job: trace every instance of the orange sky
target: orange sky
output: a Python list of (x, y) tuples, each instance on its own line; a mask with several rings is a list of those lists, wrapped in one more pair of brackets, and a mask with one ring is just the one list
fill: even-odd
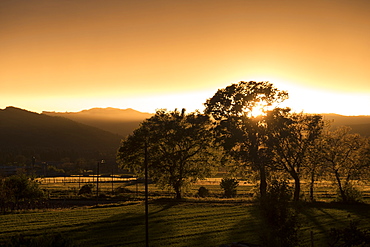
[(287, 90), (291, 96), (286, 105), (298, 111), (321, 113), (335, 113), (349, 115), (370, 115), (370, 0), (320, 0), (314, 1), (278, 0), (234, 0), (223, 1), (211, 0), (171, 0), (165, 1), (134, 0), (58, 0), (1, 0), (0, 5), (0, 109), (11, 105), (34, 111), (77, 111), (94, 107), (133, 108), (142, 111), (153, 112), (158, 108), (172, 108), (202, 109), (202, 104), (219, 89), (241, 80), (268, 80), (280, 89)]

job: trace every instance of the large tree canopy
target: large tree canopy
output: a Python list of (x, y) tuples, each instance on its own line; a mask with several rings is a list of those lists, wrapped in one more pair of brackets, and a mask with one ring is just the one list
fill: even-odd
[(231, 117), (238, 117), (242, 120), (245, 116), (250, 117), (255, 107), (266, 108), (270, 107), (287, 99), (289, 94), (276, 88), (270, 82), (262, 82), (248, 81), (250, 82), (241, 81), (239, 82), (218, 90), (213, 97), (207, 100), (205, 104), (206, 108), (205, 112), (212, 115), (213, 119), (220, 120), (227, 119)]
[(158, 110), (154, 116), (144, 121), (138, 129), (123, 141), (118, 152), (118, 159), (123, 168), (127, 168), (139, 175), (144, 172), (144, 167), (145, 145), (147, 146), (148, 156), (149, 175), (154, 182), (160, 186), (172, 188), (176, 193), (176, 198), (180, 199), (182, 195), (182, 191), (185, 186), (197, 180), (209, 176), (212, 170), (219, 162), (220, 152), (216, 152), (213, 143), (213, 135), (210, 130), (211, 126), (209, 117), (198, 112), (186, 114), (184, 109), (181, 113), (177, 110), (169, 112), (164, 110)]
[(288, 98), (287, 92), (278, 90), (270, 82), (256, 82), (252, 81), (246, 82), (242, 81), (231, 85), (223, 89), (219, 89), (214, 96), (206, 101), (205, 106), (206, 106), (205, 113), (210, 114), (216, 122), (216, 130), (218, 142), (222, 144), (227, 151), (236, 159), (245, 164), (250, 164), (253, 168), (259, 172), (260, 180), (260, 189), (261, 197), (265, 196), (267, 187), (265, 166), (268, 161), (269, 152), (266, 152), (265, 147), (266, 138), (264, 132), (266, 131), (265, 118), (262, 116), (253, 116), (254, 108), (260, 108), (267, 109), (272, 107)]

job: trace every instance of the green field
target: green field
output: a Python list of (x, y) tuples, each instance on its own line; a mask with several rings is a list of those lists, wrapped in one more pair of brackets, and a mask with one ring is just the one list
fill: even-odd
[[(122, 185), (133, 192), (122, 195), (112, 194), (112, 183), (103, 183), (99, 185), (101, 195), (106, 195), (98, 201), (94, 200), (95, 193), (89, 198), (81, 199), (77, 194), (79, 188), (83, 184), (73, 183), (42, 183), (41, 188), (47, 190), (50, 198), (58, 199), (61, 203), (73, 200), (71, 205), (54, 209), (20, 211), (9, 214), (0, 215), (0, 246), (15, 239), (39, 239), (57, 234), (61, 234), (76, 246), (145, 246), (145, 225), (143, 195), (143, 185), (113, 183), (113, 190)], [(261, 235), (266, 226), (260, 215), (260, 207), (253, 197), (256, 186), (242, 182), (238, 188), (238, 196), (233, 199), (224, 199), (218, 182), (203, 182), (188, 188), (184, 201), (173, 201), (173, 193), (159, 189), (151, 184), (150, 187), (149, 224), (150, 246), (217, 246), (242, 241), (257, 244), (261, 243)], [(343, 228), (348, 226), (350, 221), (358, 221), (358, 228), (370, 230), (370, 204), (346, 205), (332, 202), (335, 198), (335, 192), (329, 183), (322, 183), (317, 186), (316, 192), (317, 203), (303, 203), (298, 206), (298, 218), (300, 223), (299, 238), (302, 246), (311, 246), (312, 235), (315, 246), (327, 246), (329, 229), (334, 228)], [(200, 186), (205, 186), (211, 191), (211, 198), (199, 198), (193, 197)], [(369, 187), (362, 187), (366, 203), (369, 197)], [(77, 202), (83, 202), (78, 205), (72, 205)]]
[[(79, 198), (77, 195), (79, 188), (85, 184), (83, 183), (70, 182), (64, 183), (61, 182), (57, 183), (41, 183), (41, 188), (48, 191), (50, 198)], [(109, 196), (114, 192), (117, 187), (124, 187), (134, 192), (130, 196), (134, 198), (143, 198), (144, 185), (139, 183), (138, 185), (132, 184), (125, 182), (118, 182), (113, 184), (109, 182), (99, 183), (99, 193)], [(336, 187), (330, 182), (324, 181), (322, 182), (317, 182), (315, 188), (315, 200), (322, 202), (330, 202), (336, 200)], [(212, 197), (221, 198), (223, 192), (219, 185), (219, 181), (201, 181), (187, 188), (185, 193), (185, 197), (194, 197), (196, 194), (200, 186), (206, 187), (210, 192)], [(249, 200), (253, 199), (254, 194), (258, 191), (258, 189), (255, 184), (251, 184), (247, 182), (241, 181), (237, 189), (237, 197)], [(160, 189), (153, 184), (149, 184), (149, 189), (152, 194), (152, 198), (158, 197), (160, 198), (164, 197), (173, 198), (174, 193), (170, 191)], [(364, 202), (370, 203), (370, 185), (359, 184), (357, 188), (362, 192)], [(302, 193), (306, 196), (302, 199), (308, 199), (308, 190), (309, 192), (308, 184), (303, 181), (301, 185)], [(96, 185), (96, 181), (92, 184)], [(97, 191), (93, 191), (94, 195)]]
[[(233, 202), (232, 200), (204, 202), (193, 199), (181, 202), (159, 200), (151, 202), (149, 206), (150, 246), (218, 246), (223, 243), (242, 241), (258, 244), (260, 240), (260, 232), (264, 226), (259, 216), (259, 209), (258, 204), (241, 202)], [(71, 209), (29, 212), (10, 214), (0, 216), (0, 239), (2, 243), (14, 236), (21, 234), (27, 237), (31, 237), (50, 234), (59, 232), (65, 234), (76, 246), (145, 246), (144, 206), (142, 202), (132, 201), (123, 203)], [(349, 220), (360, 220), (359, 227), (370, 229), (370, 205), (343, 205), (331, 203), (318, 203), (316, 204), (308, 204), (301, 208), (299, 216), (301, 224), (300, 233), (300, 238), (303, 246), (310, 246), (310, 232), (313, 231), (314, 235), (315, 246), (326, 246), (328, 230), (333, 227), (341, 228), (348, 225)]]

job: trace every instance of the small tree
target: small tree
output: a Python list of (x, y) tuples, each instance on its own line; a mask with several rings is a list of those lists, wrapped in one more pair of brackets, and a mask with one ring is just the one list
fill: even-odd
[(239, 182), (236, 179), (232, 178), (223, 178), (220, 183), (220, 187), (224, 190), (224, 196), (228, 198), (231, 198), (236, 196), (237, 192), (236, 188), (239, 186)]
[(314, 193), (316, 180), (317, 181), (321, 180), (325, 177), (326, 173), (326, 170), (324, 169), (322, 156), (321, 156), (320, 152), (322, 143), (322, 135), (320, 135), (320, 137), (315, 141), (313, 145), (309, 147), (308, 155), (306, 161), (305, 168), (303, 172), (304, 177), (308, 180), (309, 190), (309, 199), (311, 202), (315, 201)]
[[(368, 157), (369, 147), (369, 141), (357, 134), (350, 134), (350, 128), (344, 126), (338, 128), (334, 131), (327, 131), (324, 135), (324, 139), (321, 151), (322, 158), (325, 162), (324, 166), (330, 174), (337, 186), (340, 200), (344, 202), (353, 202), (358, 200), (358, 193), (353, 193), (353, 181), (360, 179), (368, 175), (369, 169), (369, 161)], [(355, 195), (355, 198), (351, 198), (351, 195)]]
[(294, 181), (294, 201), (298, 201), (300, 196), (301, 188), (300, 179), (301, 181), (302, 171), (307, 163), (310, 149), (314, 146), (315, 142), (320, 136), (324, 123), (321, 115), (312, 115), (300, 113), (291, 113), (289, 109), (282, 109), (276, 108), (267, 115), (267, 144), (274, 156), (274, 163), (278, 165), (279, 168), (285, 170), (291, 177)]

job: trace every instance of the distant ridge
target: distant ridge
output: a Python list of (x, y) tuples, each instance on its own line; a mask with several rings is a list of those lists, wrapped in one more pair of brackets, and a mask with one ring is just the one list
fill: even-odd
[(43, 111), (42, 114), (51, 115), (51, 114), (62, 115), (83, 115), (87, 117), (95, 118), (100, 117), (107, 117), (116, 119), (127, 120), (142, 120), (144, 116), (145, 117), (149, 117), (153, 115), (153, 114), (141, 112), (133, 109), (131, 108), (123, 109), (108, 107), (106, 108), (93, 108), (76, 112), (63, 112), (47, 111)]
[[(76, 112), (64, 112), (44, 111), (40, 114), (14, 107), (7, 107), (6, 109), (0, 111), (0, 126), (4, 123), (1, 117), (1, 113), (5, 111), (11, 112), (22, 111), (39, 116), (60, 117), (75, 121), (76, 122), (94, 127), (122, 136), (126, 136), (132, 133), (135, 129), (139, 127), (140, 123), (155, 114), (145, 113), (130, 108), (124, 109), (114, 108), (110, 107), (106, 108), (93, 108)], [(351, 127), (353, 133), (358, 133), (364, 136), (370, 136), (370, 116), (366, 115), (362, 116), (346, 116), (332, 113), (319, 114), (326, 120), (332, 121), (331, 125), (334, 129), (339, 126), (344, 125)]]
[(80, 151), (82, 150), (91, 152), (102, 151), (115, 152), (121, 140), (121, 136), (93, 127), (78, 123), (69, 119), (59, 117), (55, 117), (37, 113), (14, 107), (7, 107), (4, 109), (0, 109), (0, 147), (4, 150), (22, 150), (27, 149), (31, 150), (35, 149), (50, 150), (71, 150)]
[(135, 129), (139, 127), (140, 123), (146, 119), (154, 115), (150, 113), (144, 113), (130, 108), (126, 109), (122, 109), (107, 107), (109, 108), (94, 108), (77, 112), (55, 112), (45, 111), (41, 113), (50, 116), (55, 116), (67, 118), (77, 122), (96, 127), (112, 133), (121, 135), (122, 136), (126, 136), (132, 133)]
[(366, 115), (358, 116), (345, 116), (337, 114), (319, 114), (323, 116), (324, 120), (328, 120), (333, 122), (331, 124), (332, 128), (336, 128), (339, 126), (344, 126), (342, 125), (348, 126), (352, 128), (352, 133), (357, 133), (364, 136), (370, 136), (370, 116)]

